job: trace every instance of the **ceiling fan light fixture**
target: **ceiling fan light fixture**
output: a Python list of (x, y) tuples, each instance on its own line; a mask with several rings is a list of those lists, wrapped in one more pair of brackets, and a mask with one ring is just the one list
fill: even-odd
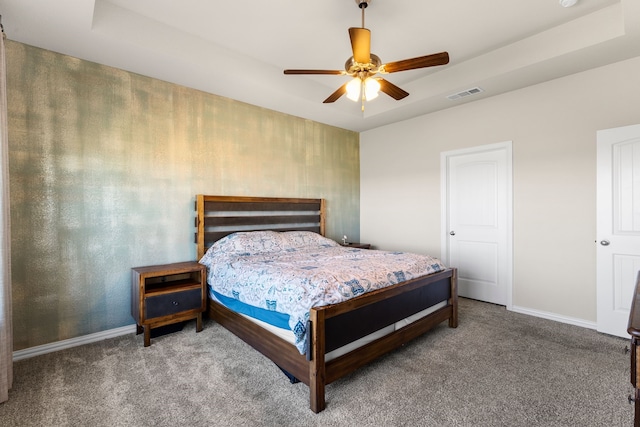
[(359, 101), (364, 97), (364, 101), (370, 101), (378, 97), (381, 86), (377, 79), (370, 77), (368, 77), (363, 81), (361, 77), (356, 77), (347, 84), (346, 89), (347, 98), (355, 102)]
[(347, 98), (355, 102), (360, 101), (361, 87), (361, 79), (358, 77), (356, 77), (347, 84), (346, 89)]

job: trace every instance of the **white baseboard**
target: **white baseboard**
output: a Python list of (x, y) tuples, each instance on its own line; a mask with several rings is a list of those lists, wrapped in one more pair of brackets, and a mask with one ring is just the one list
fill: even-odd
[(20, 350), (13, 352), (13, 361), (17, 361), (57, 351), (82, 345), (128, 334), (136, 332), (136, 324), (99, 332), (74, 338), (64, 340)]
[(592, 322), (581, 319), (563, 316), (552, 313), (541, 311), (523, 307), (516, 306), (512, 306), (511, 312), (512, 311), (519, 313), (564, 323), (582, 327), (589, 329), (596, 330), (597, 326), (596, 322)]

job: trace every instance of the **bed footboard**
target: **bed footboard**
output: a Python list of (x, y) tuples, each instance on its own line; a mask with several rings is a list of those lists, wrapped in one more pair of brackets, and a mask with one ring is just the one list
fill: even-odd
[[(350, 373), (423, 334), (445, 320), (449, 320), (449, 326), (454, 328), (458, 326), (457, 269), (450, 269), (445, 271), (416, 279), (366, 294), (339, 304), (329, 306), (313, 308), (311, 312), (312, 359), (309, 367), (310, 407), (316, 413), (322, 411), (325, 406), (324, 390), (326, 385)], [(363, 337), (382, 328), (442, 302), (446, 303), (443, 307), (406, 326), (326, 363), (323, 355), (334, 349)]]

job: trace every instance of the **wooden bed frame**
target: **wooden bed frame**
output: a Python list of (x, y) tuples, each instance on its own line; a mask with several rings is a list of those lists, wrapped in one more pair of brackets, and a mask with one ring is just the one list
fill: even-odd
[[(238, 314), (213, 301), (208, 301), (208, 316), (213, 319), (274, 362), (279, 367), (310, 387), (310, 409), (316, 413), (325, 409), (325, 386), (419, 336), (447, 319), (450, 327), (455, 328), (458, 323), (456, 268), (443, 271), (371, 292), (338, 304), (313, 308), (310, 313), (309, 336), (309, 348), (303, 356), (294, 345), (270, 333)], [(196, 195), (196, 230), (197, 258), (201, 258), (209, 247), (217, 240), (236, 231), (280, 230), (306, 230), (325, 235), (325, 205), (322, 199), (245, 197)], [(445, 306), (398, 330), (325, 363), (325, 354), (333, 350), (444, 301)]]
[(629, 403), (634, 402), (634, 427), (640, 427), (640, 271), (638, 271), (628, 322), (627, 332), (631, 335), (630, 374), (631, 383), (634, 389), (634, 395), (629, 397)]

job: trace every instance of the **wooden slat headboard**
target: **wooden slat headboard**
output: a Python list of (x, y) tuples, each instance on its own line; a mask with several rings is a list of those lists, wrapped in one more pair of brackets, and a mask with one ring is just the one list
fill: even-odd
[(285, 231), (302, 230), (316, 232), (325, 236), (325, 206), (324, 199), (253, 197), (231, 196), (220, 196), (196, 195), (195, 241), (197, 246), (197, 259), (199, 260), (213, 243), (221, 238), (238, 231), (260, 231), (264, 230)]

